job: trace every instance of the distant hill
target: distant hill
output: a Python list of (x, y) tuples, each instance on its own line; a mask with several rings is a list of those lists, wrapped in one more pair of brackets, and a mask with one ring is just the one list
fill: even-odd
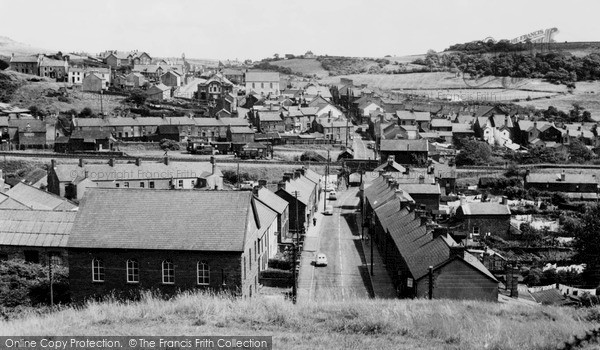
[(16, 55), (31, 55), (41, 53), (48, 53), (57, 52), (56, 50), (52, 50), (34, 47), (20, 42), (15, 41), (10, 38), (4, 36), (0, 36), (0, 56), (9, 57), (14, 53)]

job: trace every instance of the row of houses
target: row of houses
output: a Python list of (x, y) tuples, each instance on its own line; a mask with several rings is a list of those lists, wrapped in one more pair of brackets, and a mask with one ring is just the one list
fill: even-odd
[[(143, 290), (158, 290), (168, 295), (190, 289), (228, 290), (242, 296), (251, 296), (258, 291), (260, 272), (267, 268), (269, 259), (294, 240), (295, 233), (303, 231), (314, 214), (319, 196), (321, 176), (306, 167), (286, 174), (273, 190), (263, 180), (251, 191), (227, 190), (222, 187), (222, 176), (214, 163), (174, 164), (159, 163), (111, 164), (57, 164), (53, 162), (48, 173), (48, 188), (63, 195), (68, 195), (70, 186), (88, 183), (84, 188), (75, 187), (75, 193), (86, 192), (79, 200), (79, 207), (69, 200), (22, 183), (9, 190), (0, 204), (0, 259), (21, 258), (31, 262), (60, 264), (68, 266), (72, 299), (77, 301), (109, 295), (131, 297)], [(19, 201), (29, 198), (31, 202), (43, 196), (63, 203), (52, 207), (30, 207)], [(205, 178), (203, 170), (212, 176), (213, 184), (195, 186), (192, 177), (199, 181)], [(154, 179), (152, 174), (163, 174)]]
[[(365, 184), (361, 195), (363, 218), (368, 225), (369, 232), (382, 257), (399, 297), (425, 297), (457, 299), (474, 299), (492, 301), (498, 301), (498, 281), (478, 258), (469, 253), (464, 246), (445, 230), (434, 224), (423, 205), (414, 206), (423, 200), (414, 199), (410, 188), (412, 184), (403, 182), (401, 178), (397, 178), (386, 175), (381, 175)], [(461, 219), (467, 221), (476, 217), (464, 209)]]

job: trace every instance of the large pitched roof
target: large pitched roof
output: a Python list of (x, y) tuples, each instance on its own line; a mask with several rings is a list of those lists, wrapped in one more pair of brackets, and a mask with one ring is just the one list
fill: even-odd
[(490, 202), (475, 202), (473, 203), (467, 203), (460, 206), (459, 210), (461, 210), (464, 215), (510, 215), (511, 212), (508, 206), (502, 204)]
[(65, 247), (75, 219), (77, 212), (71, 211), (22, 210), (0, 209), (0, 245), (30, 246), (43, 247)]
[[(199, 178), (208, 173), (212, 173), (212, 165), (208, 162), (170, 162), (169, 166), (161, 162), (147, 162), (143, 161), (139, 166), (133, 163), (123, 163), (115, 162), (113, 166), (106, 164), (85, 164), (82, 168), (77, 164), (57, 164), (54, 169), (58, 179), (61, 182), (70, 182), (78, 178), (83, 178), (87, 176), (93, 181), (108, 181), (121, 180), (126, 175), (130, 180), (141, 179), (169, 179), (174, 177), (181, 178)], [(217, 168), (215, 172), (222, 177), (221, 171)]]
[(287, 201), (278, 196), (273, 192), (265, 187), (261, 187), (258, 191), (257, 199), (273, 210), (279, 214), (284, 214), (285, 210), (289, 205)]
[(263, 82), (268, 81), (279, 82), (279, 73), (277, 72), (255, 71), (249, 71), (245, 73), (245, 78), (246, 82)]
[(33, 209), (40, 210), (73, 210), (78, 207), (73, 203), (64, 198), (58, 196), (49, 192), (47, 192), (21, 182), (6, 192), (5, 194), (11, 198)]
[(243, 252), (249, 223), (253, 218), (252, 192), (246, 191), (151, 190), (135, 189), (107, 189), (93, 188), (88, 191), (82, 202), (67, 247), (77, 248), (149, 249), (168, 250), (224, 251)]
[(526, 176), (526, 183), (559, 183), (582, 184), (598, 184), (597, 178), (591, 174), (564, 174), (566, 179), (562, 180), (562, 174), (538, 173), (532, 173)]
[(429, 151), (429, 144), (427, 140), (402, 140), (398, 139), (390, 140), (385, 139), (381, 140), (380, 147), (380, 151)]

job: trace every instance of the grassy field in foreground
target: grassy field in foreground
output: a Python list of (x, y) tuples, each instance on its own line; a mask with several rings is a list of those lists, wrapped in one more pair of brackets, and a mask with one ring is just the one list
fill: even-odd
[(0, 335), (146, 335), (262, 335), (273, 336), (275, 349), (526, 349), (554, 349), (561, 342), (574, 335), (597, 326), (598, 309), (578, 309), (536, 306), (532, 307), (478, 302), (411, 300), (325, 300), (312, 304), (292, 304), (283, 300), (260, 297), (251, 299), (235, 299), (225, 296), (214, 296), (199, 294), (185, 294), (168, 301), (148, 296), (139, 302), (123, 303), (114, 302), (90, 303), (79, 309), (69, 308), (46, 315), (26, 315), (19, 319), (0, 322)]

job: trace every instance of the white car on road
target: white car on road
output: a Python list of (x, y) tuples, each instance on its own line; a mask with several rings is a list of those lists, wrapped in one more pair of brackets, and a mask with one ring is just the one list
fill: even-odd
[(319, 253), (315, 261), (315, 266), (327, 266), (327, 258), (325, 254), (321, 253)]

